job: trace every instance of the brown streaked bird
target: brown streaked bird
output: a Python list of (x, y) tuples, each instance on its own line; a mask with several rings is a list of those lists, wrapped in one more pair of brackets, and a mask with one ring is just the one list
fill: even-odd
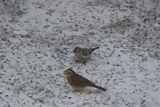
[(84, 77), (83, 77), (80, 75), (76, 73), (70, 68), (64, 71), (64, 72), (67, 78), (68, 82), (72, 88), (73, 86), (74, 89), (81, 90), (82, 90), (87, 87), (93, 87), (99, 89), (103, 91), (106, 91), (107, 89), (101, 87), (96, 85)]
[(100, 47), (92, 48), (87, 48), (75, 47), (73, 51), (71, 51), (75, 54), (75, 58), (79, 61), (81, 62), (85, 62), (89, 60), (93, 51), (99, 48)]

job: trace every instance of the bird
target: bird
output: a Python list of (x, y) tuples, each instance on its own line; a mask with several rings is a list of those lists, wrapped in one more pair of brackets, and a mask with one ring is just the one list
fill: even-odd
[(77, 90), (82, 90), (87, 87), (93, 87), (101, 90), (106, 92), (107, 89), (104, 88), (96, 85), (94, 83), (82, 76), (73, 71), (72, 68), (70, 68), (64, 71), (65, 76), (66, 75), (69, 85), (73, 88)]
[(72, 51), (75, 55), (76, 60), (81, 61), (79, 62), (84, 62), (84, 63), (88, 61), (90, 58), (93, 51), (99, 48), (100, 47), (91, 48), (87, 48), (75, 47), (73, 51)]

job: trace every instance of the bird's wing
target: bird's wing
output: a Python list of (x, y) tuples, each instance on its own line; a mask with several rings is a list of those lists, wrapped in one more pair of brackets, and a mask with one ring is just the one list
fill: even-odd
[(84, 50), (83, 48), (81, 54), (84, 56), (88, 56), (92, 53), (91, 49), (84, 48)]
[(73, 80), (72, 83), (73, 85), (78, 86), (94, 86), (96, 85), (87, 79), (78, 74), (75, 75), (77, 76), (72, 79)]

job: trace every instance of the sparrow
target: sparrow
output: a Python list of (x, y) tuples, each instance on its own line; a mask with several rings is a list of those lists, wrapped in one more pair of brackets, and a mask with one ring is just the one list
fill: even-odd
[(75, 55), (76, 60), (80, 61), (81, 62), (85, 62), (89, 60), (93, 51), (99, 48), (100, 47), (92, 48), (87, 48), (75, 47), (73, 51), (72, 51)]

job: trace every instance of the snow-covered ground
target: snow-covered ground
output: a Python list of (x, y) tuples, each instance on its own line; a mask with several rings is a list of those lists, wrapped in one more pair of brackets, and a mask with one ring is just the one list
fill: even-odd
[[(160, 107), (160, 0), (1, 0), (0, 3), (0, 107), (81, 107)], [(63, 72), (70, 67), (76, 72), (92, 81), (96, 84), (108, 89), (105, 93), (101, 91), (93, 88), (87, 88), (82, 91), (76, 91), (69, 86)], [(73, 53), (71, 52), (76, 46), (87, 47), (101, 47), (92, 54), (92, 58), (85, 64), (76, 62)]]

